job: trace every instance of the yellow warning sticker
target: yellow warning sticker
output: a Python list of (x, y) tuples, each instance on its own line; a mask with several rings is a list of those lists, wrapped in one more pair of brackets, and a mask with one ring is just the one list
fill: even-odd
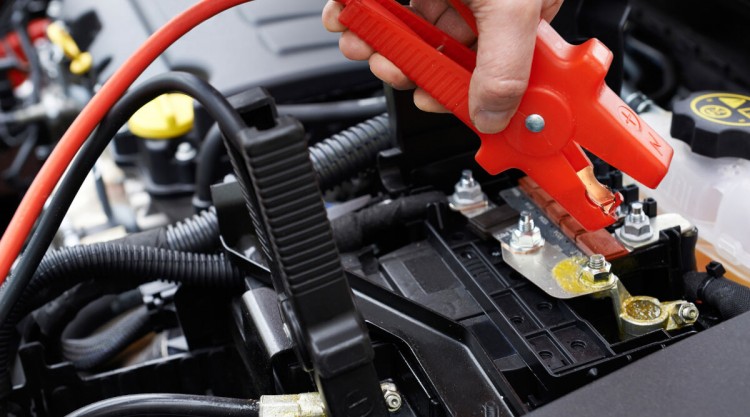
[(709, 93), (697, 97), (693, 99), (690, 106), (694, 114), (706, 120), (716, 123), (733, 126), (750, 127), (750, 96), (730, 93)]

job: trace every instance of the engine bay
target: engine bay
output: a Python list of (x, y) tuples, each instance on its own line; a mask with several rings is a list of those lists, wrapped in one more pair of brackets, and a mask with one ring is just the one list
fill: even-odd
[[(107, 415), (444, 416), (744, 415), (748, 400), (743, 392), (750, 307), (750, 257), (745, 250), (750, 124), (750, 81), (743, 42), (750, 6), (743, 1), (687, 2), (680, 6), (664, 1), (567, 0), (551, 26), (574, 46), (595, 36), (613, 52), (605, 84), (627, 104), (616, 109), (618, 117), (665, 139), (653, 152), (674, 148), (670, 169), (660, 187), (650, 189), (589, 151), (590, 169), (577, 172), (584, 185), (595, 183), (622, 201), (598, 209), (614, 222), (596, 229), (519, 168), (491, 175), (475, 154), (484, 140), (453, 115), (424, 113), (414, 106), (410, 92), (399, 91), (375, 78), (366, 63), (349, 61), (339, 51), (338, 38), (320, 25), (321, 0), (255, 0), (220, 13), (166, 48), (101, 117), (52, 193), (38, 204), (45, 206), (0, 292), (0, 409), (5, 416)], [(5, 226), (37, 174), (74, 121), (129, 61), (128, 57), (182, 11), (211, 1), (19, 0), (0, 5), (2, 35), (0, 85), (0, 192)], [(613, 151), (636, 166), (642, 162), (622, 148)]]

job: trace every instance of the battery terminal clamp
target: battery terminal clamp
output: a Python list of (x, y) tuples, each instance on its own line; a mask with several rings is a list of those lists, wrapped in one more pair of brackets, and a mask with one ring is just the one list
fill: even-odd
[[(673, 153), (671, 147), (633, 111), (603, 82), (612, 59), (612, 53), (598, 40), (592, 39), (578, 46), (569, 44), (544, 20), (540, 21), (528, 88), (515, 115), (506, 129), (499, 134), (483, 134), (474, 127), (469, 114), (468, 95), (470, 81), (476, 62), (475, 52), (392, 0), (342, 0), (345, 6), (339, 18), (344, 25), (402, 70), (405, 75), (426, 91), (476, 133), (482, 142), (476, 156), (477, 162), (489, 173), (494, 175), (511, 168), (522, 170), (561, 205), (588, 230), (596, 230), (614, 223), (616, 209), (623, 197), (596, 181), (591, 163), (584, 152), (584, 148), (646, 186), (654, 189), (666, 175)], [(450, 1), (476, 33), (476, 23), (468, 7), (459, 0)]]

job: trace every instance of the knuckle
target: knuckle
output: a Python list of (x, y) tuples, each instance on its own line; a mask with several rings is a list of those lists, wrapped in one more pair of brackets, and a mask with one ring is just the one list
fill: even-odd
[(474, 0), (473, 3), (475, 13), (487, 15), (501, 13), (506, 15), (513, 16), (519, 21), (524, 21), (535, 20), (539, 18), (541, 11), (541, 1), (537, 0)]
[(508, 100), (510, 101), (520, 99), (524, 94), (528, 85), (528, 80), (522, 79), (492, 78), (481, 84), (480, 88), (484, 93), (483, 95), (487, 98), (493, 100)]

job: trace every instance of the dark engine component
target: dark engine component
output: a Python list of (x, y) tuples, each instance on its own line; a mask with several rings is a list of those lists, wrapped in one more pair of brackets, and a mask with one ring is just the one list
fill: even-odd
[[(371, 89), (377, 86), (365, 65), (347, 60), (338, 51), (338, 36), (325, 32), (320, 23), (320, 11), (325, 2), (320, 0), (280, 0), (268, 2), (254, 2), (241, 6), (215, 17), (176, 43), (144, 73), (142, 80), (167, 71), (187, 71), (204, 78), (222, 92), (229, 95), (257, 86), (267, 87), (279, 102), (310, 100), (322, 101), (326, 98)], [(185, 9), (192, 1), (184, 0), (166, 2), (115, 0), (104, 3), (94, 0), (65, 0), (62, 17), (68, 24), (84, 50), (88, 50), (102, 67), (99, 71), (99, 81), (105, 81), (142, 42), (169, 19)]]
[[(474, 162), (478, 138), (452, 116), (422, 113), (414, 107), (411, 92), (398, 92), (374, 79), (366, 63), (350, 62), (339, 53), (337, 35), (326, 33), (319, 21), (324, 0), (256, 0), (214, 17), (168, 49), (112, 108), (78, 154), (48, 204), (0, 296), (0, 315), (8, 315), (0, 325), (0, 417), (39, 417), (150, 414), (324, 417), (471, 417), (645, 415), (742, 414), (750, 397), (741, 393), (750, 305), (750, 290), (718, 262), (696, 261), (699, 221), (674, 209), (602, 160), (591, 157), (595, 179), (624, 197), (611, 226), (589, 231), (535, 182), (513, 170), (491, 177)], [(633, 108), (620, 115), (638, 114), (672, 128), (673, 134), (707, 157), (748, 158), (749, 97), (741, 93), (697, 92), (693, 89), (749, 86), (737, 39), (714, 51), (717, 33), (693, 37), (702, 5), (675, 6), (663, 1), (567, 0), (553, 25), (569, 41), (577, 44), (594, 35), (609, 44), (615, 60), (606, 82)], [(138, 46), (172, 17), (196, 2), (187, 0), (23, 1), (0, 11), (16, 17), (0, 36), (11, 36), (27, 23), (60, 25), (80, 48), (77, 58), (28, 25), (32, 55), (0, 74), (1, 138), (6, 133), (38, 132), (38, 140), (0, 147), (0, 163), (23, 151), (39, 160), (65, 123)], [(749, 13), (745, 2), (716, 1), (716, 8), (737, 10), (730, 23)], [(94, 66), (82, 74), (67, 68), (88, 51)], [(54, 108), (61, 116), (41, 116), (51, 93), (62, 100)], [(94, 213), (107, 218), (94, 226), (75, 217)], [(79, 191), (89, 171), (93, 171), (94, 192)], [(717, 34), (740, 35), (745, 32), (723, 27)]]

